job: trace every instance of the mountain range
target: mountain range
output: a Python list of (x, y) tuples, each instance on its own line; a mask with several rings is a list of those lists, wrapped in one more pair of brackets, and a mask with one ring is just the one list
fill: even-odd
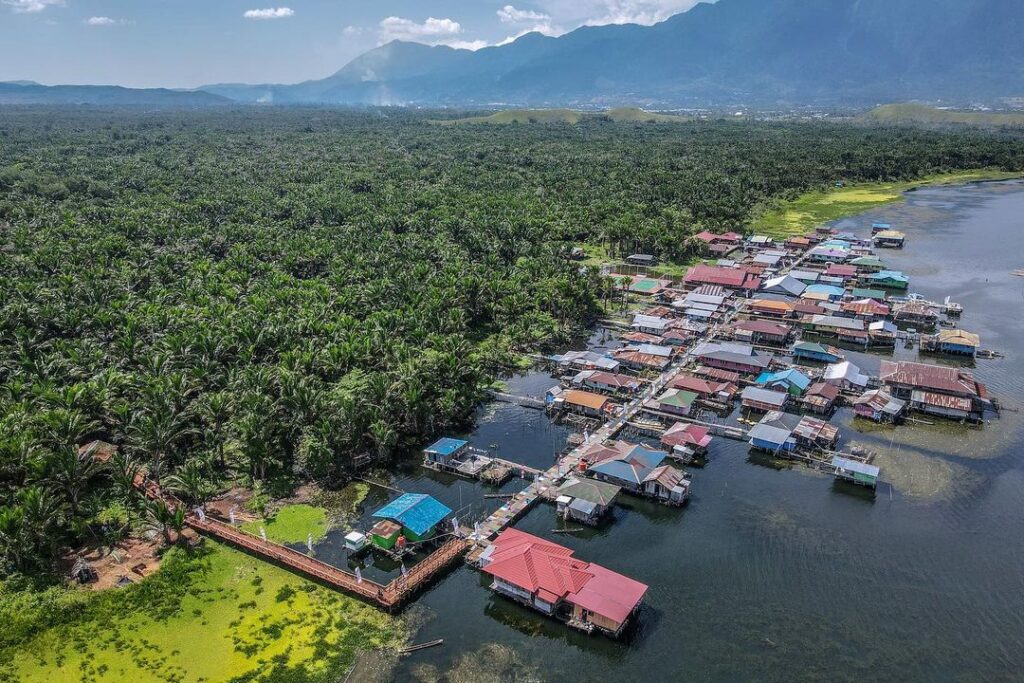
[(580, 28), (557, 38), (530, 33), (508, 44), (473, 51), (395, 41), (361, 55), (327, 78), (288, 85), (213, 84), (199, 90), (237, 102), (450, 106), (478, 105), (603, 107), (630, 104), (650, 106), (797, 105), (860, 105), (912, 99), (941, 100), (964, 103), (1024, 95), (1024, 0), (720, 0), (713, 4), (704, 3), (653, 26), (613, 25)]
[(231, 100), (220, 95), (203, 91), (184, 91), (159, 88), (149, 89), (138, 89), (104, 85), (69, 85), (47, 86), (29, 81), (0, 82), (0, 105), (21, 105), (60, 104), (117, 106), (122, 105), (163, 107), (167, 106), (186, 107), (204, 107), (218, 105), (232, 104)]

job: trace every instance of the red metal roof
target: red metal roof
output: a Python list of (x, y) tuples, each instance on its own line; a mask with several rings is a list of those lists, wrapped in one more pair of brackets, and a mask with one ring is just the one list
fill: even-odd
[(600, 371), (594, 371), (588, 378), (590, 381), (616, 387), (627, 387), (640, 384), (636, 379), (627, 375), (616, 374)]
[(790, 326), (785, 324), (771, 321), (759, 320), (743, 320), (736, 323), (736, 329), (760, 334), (775, 335), (785, 337), (789, 335), (792, 330)]
[(494, 540), (490, 560), (483, 571), (516, 586), (537, 594), (542, 599), (552, 602), (559, 598), (619, 623), (626, 620), (648, 589), (646, 585), (598, 565), (573, 558), (573, 550), (510, 527)]
[(890, 310), (888, 306), (872, 299), (865, 299), (857, 301), (847, 302), (842, 305), (842, 310), (846, 312), (850, 312), (858, 315), (887, 316)]
[(818, 382), (811, 385), (807, 392), (807, 396), (821, 396), (833, 402), (839, 395), (839, 387), (835, 385), (823, 382)]
[(743, 269), (717, 266), (711, 266), (704, 264), (699, 264), (694, 266), (689, 270), (684, 278), (684, 282), (691, 284), (712, 284), (734, 289), (757, 289), (760, 285), (760, 278)]
[(699, 366), (693, 371), (700, 375), (725, 382), (736, 383), (740, 380), (740, 373), (723, 369), (704, 366)]
[(979, 386), (970, 372), (954, 367), (940, 366), (904, 361), (897, 362), (889, 361), (881, 361), (880, 380), (884, 383), (892, 383), (947, 393), (974, 396), (980, 395)]
[(708, 447), (712, 440), (708, 428), (699, 425), (684, 423), (676, 423), (663, 434), (661, 438), (661, 443), (667, 446), (686, 445), (692, 445), (704, 448)]
[(825, 271), (825, 275), (840, 277), (852, 277), (856, 275), (857, 271), (856, 267), (852, 265), (831, 263)]

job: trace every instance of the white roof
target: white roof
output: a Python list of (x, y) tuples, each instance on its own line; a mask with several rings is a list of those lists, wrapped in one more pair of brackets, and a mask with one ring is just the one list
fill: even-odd
[(868, 377), (861, 372), (860, 368), (849, 361), (841, 361), (841, 362), (828, 365), (824, 371), (823, 378), (826, 382), (831, 381), (848, 381), (855, 385), (863, 387), (867, 385)]
[(667, 325), (669, 320), (660, 317), (641, 314), (634, 315), (632, 326), (635, 327), (642, 327), (656, 329), (664, 329)]

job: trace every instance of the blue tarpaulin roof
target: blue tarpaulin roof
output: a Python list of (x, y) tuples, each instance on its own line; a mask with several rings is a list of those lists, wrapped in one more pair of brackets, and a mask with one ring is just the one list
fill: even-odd
[(423, 494), (406, 493), (375, 512), (372, 517), (391, 519), (399, 523), (416, 534), (421, 535), (428, 531), (452, 512), (452, 510), (431, 496)]
[(788, 369), (779, 372), (771, 373), (764, 372), (757, 378), (756, 383), (761, 384), (768, 384), (782, 381), (787, 382), (796, 386), (802, 390), (806, 389), (810, 384), (810, 379), (795, 369)]
[(440, 439), (426, 449), (426, 452), (435, 453), (443, 455), (450, 455), (467, 445), (468, 441), (446, 437)]

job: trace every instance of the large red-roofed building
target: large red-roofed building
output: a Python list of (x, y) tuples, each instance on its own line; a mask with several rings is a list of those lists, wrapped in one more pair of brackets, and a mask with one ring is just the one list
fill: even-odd
[(576, 559), (570, 549), (515, 529), (505, 529), (482, 554), (480, 560), (482, 570), (494, 577), (493, 590), (549, 615), (566, 620), (572, 625), (588, 631), (597, 628), (614, 636), (621, 634), (630, 617), (639, 605), (649, 586), (595, 564)]
[(691, 286), (708, 285), (720, 286), (726, 289), (748, 292), (755, 292), (761, 286), (761, 279), (756, 275), (751, 273), (744, 269), (699, 264), (690, 268), (684, 278), (684, 283)]

